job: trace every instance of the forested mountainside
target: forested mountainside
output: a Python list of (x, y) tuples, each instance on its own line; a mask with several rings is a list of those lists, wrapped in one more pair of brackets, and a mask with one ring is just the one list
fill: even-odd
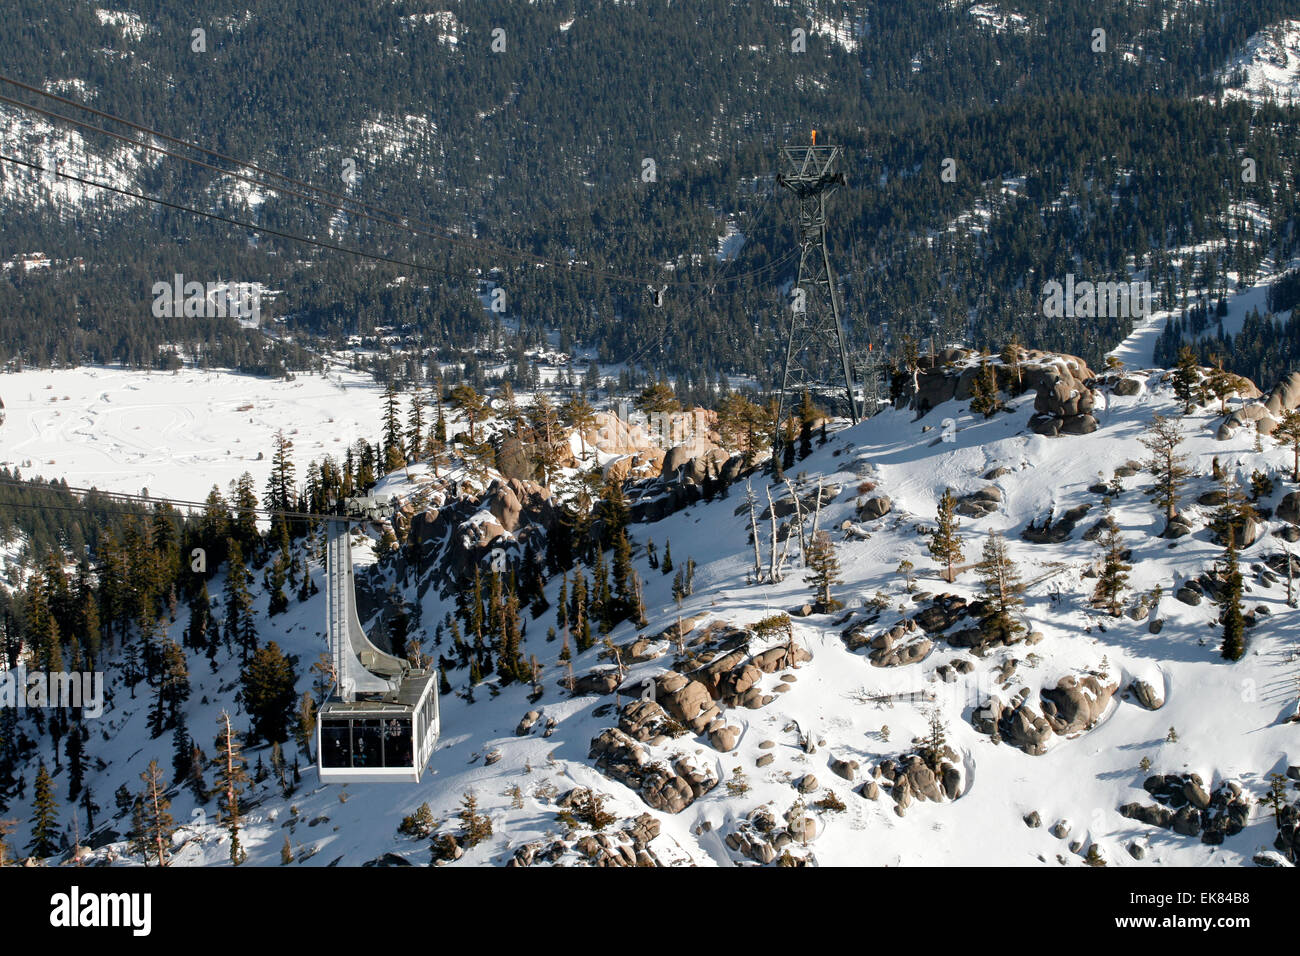
[[(904, 335), (996, 348), (1007, 340), (1073, 352), (1095, 363), (1130, 331), (1131, 317), (1045, 322), (1039, 302), (1043, 282), (1066, 276), (1149, 281), (1162, 309), (1202, 294), (1211, 300), (1295, 257), (1297, 115), (1282, 80), (1260, 94), (1256, 61), (1284, 41), (1287, 5), (1279, 0), (1248, 2), (773, 2), (360, 2), (214, 3), (199, 17), (153, 1), (113, 10), (70, 0), (17, 2), (0, 25), (7, 76), (425, 225), (416, 233), (180, 161), (1, 102), (3, 155), (247, 223), (410, 263), (380, 263), (152, 204), (0, 160), (0, 343), (0, 359), (40, 364), (119, 361), (148, 368), (188, 360), (274, 375), (318, 366), (318, 350), (357, 340), (380, 347), (372, 362), (381, 377), (409, 378), (421, 365), (387, 353), (428, 347), (459, 363), (504, 327), (520, 329), (525, 346), (551, 335), (561, 348), (669, 374), (687, 391), (741, 375), (770, 388), (793, 274), (793, 204), (773, 186), (778, 146), (806, 142), (810, 130), (846, 148), (847, 187), (833, 196), (831, 240), (853, 340), (899, 351)], [(199, 281), (254, 281), (271, 291), (262, 330), (242, 329), (229, 319), (159, 318), (150, 313), (153, 284), (179, 273)], [(0, 95), (130, 134), (130, 129), (2, 82)], [(76, 266), (24, 270), (15, 257), (41, 251)], [(502, 314), (483, 309), (485, 282), (506, 291)], [(670, 286), (657, 308), (647, 285), (680, 282)]]

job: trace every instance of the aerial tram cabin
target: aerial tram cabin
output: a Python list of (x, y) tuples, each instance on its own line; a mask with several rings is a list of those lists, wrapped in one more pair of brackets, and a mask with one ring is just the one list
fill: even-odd
[(408, 662), (374, 647), (362, 628), (356, 608), (348, 519), (378, 519), (392, 513), (387, 498), (358, 498), (345, 501), (346, 517), (328, 522), (327, 557), (327, 631), (336, 682), (318, 714), (317, 748), (319, 776), (322, 783), (418, 782), (434, 750), (440, 733), (437, 668), (414, 668)]

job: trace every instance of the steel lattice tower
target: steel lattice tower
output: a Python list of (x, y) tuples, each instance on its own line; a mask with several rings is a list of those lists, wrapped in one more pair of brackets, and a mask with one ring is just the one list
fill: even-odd
[(793, 193), (799, 201), (799, 270), (792, 296), (790, 323), (779, 408), (777, 446), (780, 442), (780, 425), (789, 410), (799, 403), (803, 390), (833, 406), (832, 411), (846, 412), (855, 424), (860, 417), (842, 322), (840, 305), (826, 243), (827, 198), (847, 180), (838, 167), (843, 154), (843, 146), (817, 146), (814, 131), (811, 145), (782, 147), (780, 155), (781, 169), (775, 180)]

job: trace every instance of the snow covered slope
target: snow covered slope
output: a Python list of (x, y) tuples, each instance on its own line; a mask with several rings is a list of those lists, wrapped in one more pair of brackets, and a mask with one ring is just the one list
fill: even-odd
[(1291, 19), (1278, 22), (1252, 36), (1241, 51), (1220, 70), (1218, 75), (1228, 87), (1224, 93), (1225, 99), (1242, 99), (1257, 103), (1271, 101), (1283, 105), (1294, 105), (1300, 90), (1300, 20)]
[[(824, 865), (974, 864), (1080, 865), (1093, 843), (1111, 866), (1246, 864), (1273, 845), (1272, 813), (1256, 805), (1243, 830), (1216, 845), (1122, 816), (1121, 805), (1153, 803), (1142, 784), (1149, 774), (1197, 774), (1208, 794), (1229, 782), (1258, 799), (1270, 775), (1300, 763), (1300, 726), (1294, 723), (1300, 614), (1285, 604), (1285, 587), (1258, 572), (1283, 546), (1275, 519), (1242, 555), (1247, 609), (1258, 613), (1241, 662), (1221, 660), (1216, 605), (1183, 603), (1174, 593), (1221, 557), (1196, 496), (1217, 487), (1206, 477), (1193, 478), (1184, 505), (1196, 531), (1176, 541), (1157, 537), (1165, 523), (1144, 492), (1151, 480), (1141, 473), (1124, 477), (1128, 462), (1146, 457), (1138, 437), (1153, 414), (1179, 411), (1159, 372), (1147, 372), (1134, 396), (1103, 395), (1093, 434), (1048, 439), (1027, 430), (1034, 398), (1025, 395), (988, 420), (951, 401), (922, 418), (898, 409), (837, 432), (794, 469), (810, 493), (818, 480), (841, 489), (820, 513), (820, 526), (834, 533), (843, 581), (834, 590), (846, 611), (794, 617), (794, 640), (812, 659), (757, 676), (765, 707), (725, 707), (721, 719), (739, 732), (729, 753), (694, 732), (645, 743), (647, 757), (668, 766), (680, 757), (717, 785), (676, 814), (650, 808), (638, 793), (594, 767), (591, 741), (620, 722), (614, 704), (626, 704), (679, 657), (671, 641), (646, 643), (625, 677), (622, 694), (568, 694), (558, 644), (544, 639), (555, 612), (527, 622), (524, 652), (539, 657), (544, 694), (531, 702), (528, 685), (477, 689), (472, 703), (464, 698), (465, 672), (450, 675), (456, 694), (442, 698), (443, 738), (422, 784), (321, 787), (304, 764), (299, 792), (285, 799), (270, 779), (257, 786), (242, 838), (252, 864), (277, 865), (286, 837), (296, 860), (310, 865), (429, 861), (429, 841), (397, 834), (400, 820), (426, 801), (443, 833), (454, 833), (461, 798), (472, 790), (494, 833), (453, 865), (502, 864), (552, 853), (566, 864), (603, 851), (585, 826), (568, 836), (558, 800), (575, 786), (604, 792), (617, 827), (644, 814), (639, 839), (661, 864), (731, 865), (747, 861), (737, 831), (762, 835), (764, 806), (779, 825), (799, 800), (815, 820), (815, 837), (785, 846), (793, 855)], [(754, 585), (743, 481), (722, 498), (632, 529), (650, 622), (639, 631), (625, 623), (608, 635), (627, 661), (637, 634), (654, 637), (678, 620), (702, 616), (685, 639), (687, 647), (714, 622), (740, 627), (804, 604), (810, 592), (796, 558), (781, 583)], [(908, 593), (899, 561), (913, 561), (919, 591), (974, 597), (979, 587), (972, 571), (942, 581), (917, 529), (931, 527), (945, 487), (962, 496), (991, 487), (1000, 501), (988, 515), (961, 519), (967, 562), (977, 559), (987, 531), (1004, 532), (1027, 587), (1024, 614), (1035, 642), (993, 647), (981, 656), (934, 633), (922, 660), (893, 667), (877, 667), (841, 635), (861, 622), (868, 637), (930, 605)], [(977, 713), (992, 696), (1005, 702), (1090, 675), (1118, 689), (1088, 730), (1052, 736), (1037, 756), (976, 730)], [(111, 711), (94, 727), (89, 751), (107, 763), (87, 780), (102, 805), (121, 782), (138, 791), (140, 773), (152, 757), (166, 765), (170, 743), (146, 733), (147, 690), (132, 702), (120, 688)], [(1109, 617), (1090, 606), (1101, 548), (1081, 536), (1103, 515), (1102, 496), (1088, 487), (1111, 479), (1122, 470), (1112, 512), (1133, 555), (1127, 607), (1159, 587), (1163, 594), (1146, 618)], [(913, 800), (902, 815), (872, 769), (915, 749), (935, 708), (946, 729), (958, 799)], [(1208, 477), (1213, 459), (1242, 478), (1261, 468), (1280, 478), (1261, 506), (1276, 507), (1285, 492), (1286, 448), (1255, 452), (1247, 428), (1226, 442), (1213, 439), (1218, 417), (1206, 409), (1183, 420), (1190, 467)], [(300, 656), (300, 692), (308, 686), (305, 668), (323, 649), (324, 594), (271, 619), (258, 598), (260, 637)], [(208, 752), (220, 709), (231, 708), (238, 667), (223, 654), (217, 674), (193, 660), (189, 728)], [(177, 835), (179, 864), (227, 865), (226, 833), (185, 790), (173, 798), (177, 820), (196, 820)], [(420, 607), (426, 644), (451, 604), (381, 561), (370, 584), (381, 593), (390, 584)], [(649, 538), (696, 564), (694, 593), (676, 607), (669, 576), (648, 567), (643, 548)], [(1024, 527), (1081, 505), (1090, 509), (1065, 541), (1040, 545), (1020, 539)], [(578, 677), (607, 664), (599, 644), (572, 662)], [(892, 499), (883, 518), (860, 517), (859, 495)], [(137, 863), (118, 841), (95, 849), (95, 858)], [(1153, 711), (1127, 690), (1143, 681), (1164, 704)], [(750, 654), (783, 646), (754, 635)], [(945, 417), (957, 425), (951, 442), (940, 438)], [(390, 477), (385, 490), (401, 492), (404, 479)], [(184, 612), (170, 630), (179, 640)], [(26, 820), (25, 805), (7, 814)]]

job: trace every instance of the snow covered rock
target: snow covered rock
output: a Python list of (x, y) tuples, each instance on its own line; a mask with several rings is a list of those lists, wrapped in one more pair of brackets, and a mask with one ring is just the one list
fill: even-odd
[(1278, 505), (1275, 512), (1277, 518), (1294, 525), (1300, 525), (1300, 492), (1288, 492)]
[(588, 756), (602, 772), (636, 791), (651, 808), (676, 815), (717, 785), (716, 773), (708, 766), (699, 766), (688, 757), (680, 756), (670, 766), (662, 761), (653, 761), (642, 745), (617, 728), (607, 728), (592, 740)]
[(1157, 710), (1164, 706), (1165, 701), (1150, 683), (1140, 679), (1134, 679), (1129, 686), (1129, 690), (1134, 698), (1147, 710)]
[(1043, 715), (1056, 734), (1063, 736), (1069, 736), (1091, 728), (1105, 711), (1119, 683), (1104, 684), (1091, 674), (1080, 679), (1068, 674), (1058, 684), (1056, 688), (1041, 690)]
[(669, 671), (657, 678), (655, 698), (673, 718), (696, 733), (701, 733), (718, 715), (718, 709), (706, 685), (700, 681), (690, 679), (674, 671)]
[(872, 520), (880, 518), (889, 513), (893, 506), (890, 497), (881, 495), (869, 498), (859, 503), (857, 507), (857, 516), (859, 520)]

